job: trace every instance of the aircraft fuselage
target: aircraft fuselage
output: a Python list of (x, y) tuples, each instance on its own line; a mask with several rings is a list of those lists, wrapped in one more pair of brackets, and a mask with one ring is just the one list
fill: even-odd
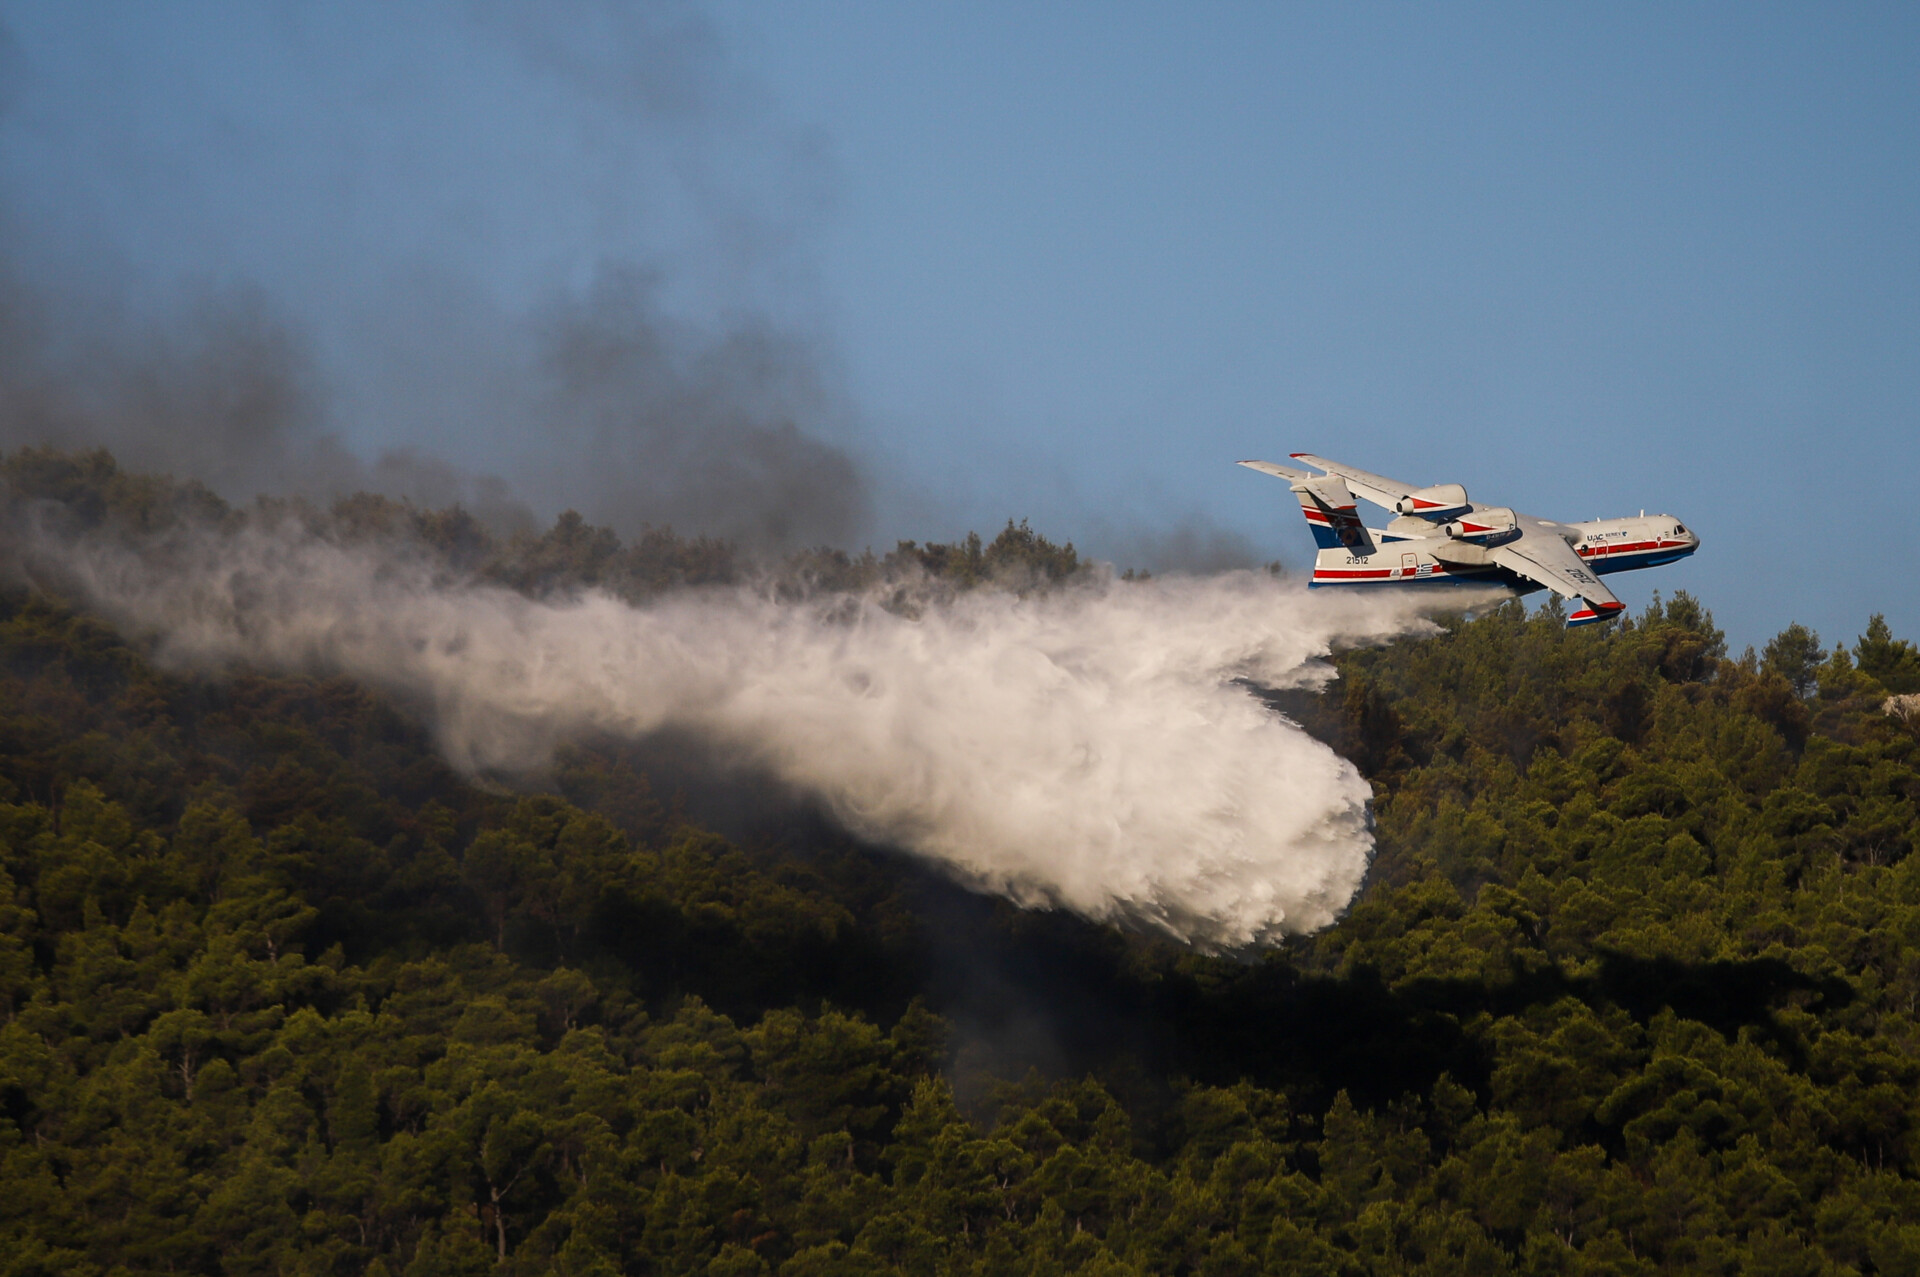
[[(1421, 518), (1403, 517), (1394, 519), (1385, 529), (1369, 529), (1374, 552), (1361, 554), (1346, 546), (1322, 547), (1317, 554), (1310, 586), (1406, 584), (1453, 582), (1505, 585), (1523, 594), (1543, 587), (1493, 563), (1477, 564), (1461, 562), (1456, 543), (1436, 530), (1435, 524)], [(1571, 545), (1585, 567), (1597, 576), (1664, 565), (1692, 555), (1700, 540), (1675, 517), (1660, 514), (1572, 523), (1533, 520), (1536, 527), (1554, 532)]]

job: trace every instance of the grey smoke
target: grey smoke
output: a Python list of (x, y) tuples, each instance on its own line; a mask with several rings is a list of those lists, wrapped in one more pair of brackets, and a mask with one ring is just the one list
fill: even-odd
[[(153, 241), (130, 253), (77, 227), (124, 226), (124, 208), (71, 210), (37, 200), (40, 173), (0, 167), (0, 225), (11, 226), (0, 260), (0, 445), (108, 446), (130, 467), (196, 477), (236, 502), (267, 492), (327, 499), (365, 488), (436, 506), (458, 500), (504, 532), (573, 508), (624, 533), (659, 524), (780, 549), (869, 535), (871, 479), (844, 444), (858, 429), (831, 347), (800, 303), (799, 228), (831, 182), (816, 147), (781, 130), (727, 63), (712, 25), (690, 6), (572, 0), (555, 7), (480, 0), (404, 11), (269, 9), (260, 50), (293, 86), (314, 73), (331, 89), (284, 115), (224, 119), (214, 85), (159, 89), (182, 167), (120, 161), (150, 145), (142, 119), (58, 110), (59, 83), (24, 81), (0, 32), (0, 73), (36, 105), (0, 118), (0, 157), (39, 153), (79, 167), (67, 185), (122, 207), (152, 207)], [(436, 86), (472, 93), (476, 76), (490, 77), (488, 99), (512, 103), (509, 133), (539, 136), (537, 148), (447, 126)], [(553, 236), (546, 264), (517, 279), (494, 268), (531, 233)], [(218, 201), (215, 185), (281, 204), (282, 218)], [(364, 30), (380, 29), (388, 54), (366, 56)], [(393, 81), (385, 58), (407, 61), (415, 74)], [(198, 89), (214, 104), (189, 111)]]
[[(604, 272), (586, 296), (562, 298), (539, 319), (533, 417), (547, 423), (551, 465), (528, 459), (528, 472), (543, 471), (555, 491), (600, 491), (588, 516), (620, 528), (638, 519), (707, 531), (766, 546), (844, 545), (867, 532), (871, 510), (865, 475), (848, 453), (808, 433), (801, 425), (840, 410), (822, 375), (820, 353), (762, 320), (750, 319), (714, 335), (672, 322), (655, 304), (658, 279), (633, 269)], [(614, 490), (588, 480), (594, 475), (620, 477)]]
[(1259, 567), (1272, 560), (1270, 554), (1263, 555), (1248, 537), (1234, 529), (1223, 527), (1202, 514), (1193, 513), (1167, 526), (1117, 526), (1095, 519), (1085, 534), (1089, 547), (1121, 569), (1134, 568), (1158, 574), (1173, 573), (1205, 574)]
[(672, 2), (638, 5), (592, 0), (550, 0), (538, 5), (510, 0), (467, 0), (466, 16), (477, 27), (506, 39), (533, 72), (557, 79), (635, 119), (694, 117), (710, 110), (726, 73), (718, 35), (701, 14)]
[(0, 446), (107, 447), (128, 469), (196, 478), (231, 499), (244, 502), (259, 494), (295, 494), (326, 500), (356, 491), (378, 491), (430, 506), (462, 504), (503, 532), (531, 525), (531, 513), (498, 478), (464, 472), (453, 464), (403, 448), (383, 450), (370, 463), (353, 454), (327, 422), (325, 388), (301, 338), (256, 288), (202, 296), (161, 321), (142, 322), (100, 306), (87, 310), (66, 305), (10, 273), (0, 272)]
[(810, 343), (756, 318), (714, 333), (664, 314), (655, 302), (658, 280), (638, 270), (610, 267), (580, 296), (556, 294), (535, 317), (484, 329), (496, 342), (483, 361), (496, 381), (489, 409), (518, 438), (513, 485), (410, 447), (386, 449), (363, 462), (330, 424), (325, 379), (302, 338), (257, 289), (202, 298), (159, 323), (76, 313), (10, 274), (0, 274), (0, 446), (107, 446), (130, 468), (195, 477), (234, 501), (271, 491), (328, 499), (362, 489), (437, 507), (459, 502), (504, 531), (532, 523), (529, 500), (551, 510), (577, 505), (591, 518), (630, 534), (646, 523), (720, 535), (773, 549), (851, 541), (867, 533), (871, 510), (867, 476), (847, 452), (809, 433), (806, 423), (843, 410)]

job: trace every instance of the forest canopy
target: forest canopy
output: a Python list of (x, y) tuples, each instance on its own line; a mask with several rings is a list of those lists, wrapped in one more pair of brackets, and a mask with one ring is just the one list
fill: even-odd
[[(856, 843), (800, 804), (745, 799), (634, 742), (582, 741), (561, 752), (544, 784), (513, 790), (456, 775), (405, 706), (337, 677), (174, 673), (24, 568), (0, 588), (0, 1273), (415, 1273), (1920, 1273), (1920, 718), (1889, 698), (1920, 692), (1920, 650), (1876, 616), (1850, 645), (1793, 625), (1759, 651), (1732, 656), (1703, 601), (1677, 593), (1611, 630), (1565, 632), (1556, 608), (1506, 603), (1426, 637), (1341, 654), (1327, 691), (1267, 696), (1356, 764), (1372, 784), (1378, 848), (1365, 890), (1337, 926), (1268, 951), (1212, 957), (1148, 936), (968, 894), (915, 861)], [(731, 544), (654, 529), (629, 542), (568, 514), (542, 534), (499, 539), (468, 515), (360, 495), (326, 510), (274, 507), (339, 537), (405, 538), (458, 569), (532, 594), (597, 586), (633, 599), (758, 572)], [(191, 484), (121, 472), (109, 456), (26, 450), (0, 458), (10, 508), (144, 536), (256, 517)], [(794, 588), (869, 588), (921, 576), (962, 588), (1044, 588), (1089, 570), (1073, 549), (1012, 522), (996, 536), (861, 555), (816, 549), (777, 566)]]

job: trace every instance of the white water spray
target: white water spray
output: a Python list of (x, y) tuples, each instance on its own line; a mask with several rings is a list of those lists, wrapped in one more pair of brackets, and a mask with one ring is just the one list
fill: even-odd
[(939, 862), (965, 881), (1029, 905), (1061, 906), (1095, 919), (1134, 919), (1207, 947), (1253, 944), (1328, 925), (1358, 889), (1370, 855), (1367, 784), (1351, 765), (1251, 695), (1236, 678), (1279, 688), (1318, 685), (1332, 675), (1322, 658), (1334, 641), (1377, 641), (1427, 627), (1412, 600), (1319, 596), (1256, 572), (1138, 582), (1104, 580), (1026, 597), (992, 589), (959, 594), (904, 615), (872, 597), (836, 595), (789, 603), (752, 588), (682, 591), (638, 607), (599, 592), (549, 603), (490, 585), (448, 581), (417, 560), (298, 533), (257, 530), (187, 539), (160, 557), (105, 540), (50, 548), (98, 607), (124, 625), (157, 635), (162, 662), (204, 670), (239, 660), (270, 669), (338, 672), (425, 703), (445, 754), (461, 769), (537, 771), (567, 737), (684, 731), (821, 799), (853, 833)]

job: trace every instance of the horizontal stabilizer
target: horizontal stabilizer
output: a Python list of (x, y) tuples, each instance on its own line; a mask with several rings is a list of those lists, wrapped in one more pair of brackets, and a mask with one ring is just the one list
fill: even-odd
[(1236, 464), (1291, 482), (1298, 482), (1310, 480), (1316, 477), (1309, 472), (1263, 460), (1241, 460)]
[(1323, 510), (1332, 511), (1345, 510), (1352, 511), (1357, 509), (1355, 499), (1347, 484), (1337, 476), (1309, 476), (1292, 485), (1292, 491), (1302, 496), (1303, 506), (1308, 497)]
[(1422, 490), (1423, 486), (1408, 484), (1306, 453), (1291, 454), (1292, 458), (1342, 477), (1359, 496), (1391, 511), (1401, 499), (1416, 491)]

